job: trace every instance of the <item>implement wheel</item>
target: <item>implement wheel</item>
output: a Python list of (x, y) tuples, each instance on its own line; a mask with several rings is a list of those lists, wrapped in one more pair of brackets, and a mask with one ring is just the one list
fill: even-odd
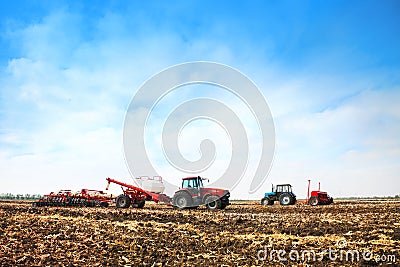
[(106, 208), (110, 205), (109, 204), (108, 202), (100, 202), (100, 207)]
[(317, 197), (314, 196), (310, 198), (309, 201), (309, 205), (313, 206), (317, 206), (319, 203), (319, 201)]
[(144, 200), (140, 200), (134, 199), (132, 205), (132, 207), (137, 208), (143, 208), (145, 204), (145, 200), (143, 199)]
[(138, 203), (138, 208), (143, 208), (145, 205), (145, 200), (143, 200)]
[(116, 202), (116, 207), (119, 208), (129, 208), (131, 203), (131, 198), (129, 196), (122, 194), (121, 195), (117, 197)]

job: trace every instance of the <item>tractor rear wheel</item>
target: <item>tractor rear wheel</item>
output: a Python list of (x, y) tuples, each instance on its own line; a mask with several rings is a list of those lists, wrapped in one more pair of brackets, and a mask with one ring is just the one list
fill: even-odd
[(222, 209), (222, 204), (221, 200), (218, 196), (212, 195), (210, 196), (208, 196), (205, 200), (205, 202), (207, 209), (212, 210), (218, 209)]
[(282, 194), (281, 194), (279, 198), (280, 204), (285, 206), (287, 205), (291, 205), (289, 204), (293, 203), (293, 198), (290, 194), (286, 193)]
[(129, 208), (129, 207), (131, 203), (131, 198), (129, 196), (122, 194), (118, 196), (116, 200), (116, 207), (119, 208)]
[(313, 196), (309, 199), (309, 205), (313, 206), (317, 206), (319, 203), (319, 201), (317, 197)]
[(187, 208), (192, 207), (193, 202), (191, 197), (188, 193), (184, 192), (180, 191), (182, 192), (176, 192), (173, 198), (173, 206), (179, 209), (183, 209)]

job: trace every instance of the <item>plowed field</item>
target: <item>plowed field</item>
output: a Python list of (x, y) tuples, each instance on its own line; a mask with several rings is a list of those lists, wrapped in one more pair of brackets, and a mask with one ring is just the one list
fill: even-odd
[(32, 207), (30, 203), (0, 202), (0, 266), (202, 266), (365, 266), (388, 265), (395, 266), (400, 264), (400, 202), (381, 202), (372, 203), (341, 202), (328, 206), (309, 207), (301, 203), (286, 208), (278, 205), (263, 207), (256, 202), (234, 203), (221, 211), (210, 211), (203, 209), (178, 211), (164, 205), (148, 204), (142, 209), (94, 208), (62, 207)]

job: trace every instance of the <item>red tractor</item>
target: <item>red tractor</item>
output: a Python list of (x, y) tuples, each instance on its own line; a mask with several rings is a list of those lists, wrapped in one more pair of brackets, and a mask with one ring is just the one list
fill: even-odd
[(310, 185), (310, 180), (307, 181), (309, 182), (308, 186), (307, 203), (312, 206), (323, 205), (328, 205), (333, 203), (333, 198), (328, 195), (327, 192), (320, 191), (320, 184), (319, 182), (319, 187), (317, 191), (311, 191), (311, 197), (309, 193)]
[(205, 188), (203, 185), (203, 180), (207, 180), (199, 176), (195, 177), (188, 177), (182, 179), (182, 187), (177, 191), (175, 193), (172, 200), (172, 205), (176, 208), (180, 209), (191, 208), (196, 208), (200, 206), (205, 204), (208, 209), (225, 209), (229, 204), (230, 191), (216, 188)]

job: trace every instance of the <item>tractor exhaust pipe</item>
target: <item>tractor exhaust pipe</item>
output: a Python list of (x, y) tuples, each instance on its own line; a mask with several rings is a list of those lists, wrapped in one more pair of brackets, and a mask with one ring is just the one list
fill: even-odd
[(310, 180), (308, 180), (308, 189), (307, 194), (306, 203), (308, 203), (310, 194)]

